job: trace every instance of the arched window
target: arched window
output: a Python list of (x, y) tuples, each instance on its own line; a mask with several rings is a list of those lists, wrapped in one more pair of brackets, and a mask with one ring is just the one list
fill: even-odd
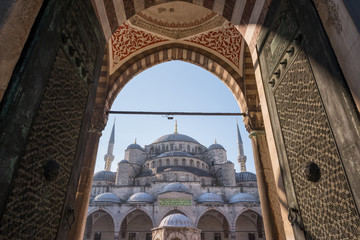
[(156, 162), (154, 161), (151, 162), (151, 167), (154, 168), (156, 167)]
[(196, 165), (197, 163), (197, 168), (200, 168), (200, 162), (198, 160), (197, 162)]
[(150, 164), (148, 162), (147, 164), (147, 168), (149, 169), (150, 168)]
[(190, 166), (193, 167), (194, 167), (194, 160), (191, 159), (190, 162)]
[(170, 159), (166, 159), (166, 166), (170, 166)]
[(205, 165), (206, 164), (202, 163), (202, 169), (205, 170)]
[(182, 166), (186, 166), (186, 159), (182, 159)]
[(162, 160), (160, 158), (158, 162), (158, 167), (161, 167), (162, 165)]
[(174, 147), (174, 144), (170, 144), (170, 151), (173, 151)]
[(174, 166), (178, 166), (178, 159), (174, 159)]
[(187, 145), (187, 152), (190, 152), (190, 145)]

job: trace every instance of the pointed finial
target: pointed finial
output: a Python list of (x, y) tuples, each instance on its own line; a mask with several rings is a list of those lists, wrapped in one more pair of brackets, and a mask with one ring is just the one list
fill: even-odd
[(215, 137), (215, 144), (217, 144), (217, 141)]
[(173, 133), (177, 134), (178, 133), (177, 126), (177, 120), (175, 120), (175, 132)]
[(137, 144), (136, 139), (135, 137), (134, 145), (135, 144)]

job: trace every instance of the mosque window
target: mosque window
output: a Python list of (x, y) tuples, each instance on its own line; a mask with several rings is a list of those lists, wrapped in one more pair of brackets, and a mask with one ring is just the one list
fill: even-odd
[(170, 159), (166, 159), (166, 166), (170, 166)]
[(136, 233), (129, 233), (129, 240), (136, 240)]
[(177, 166), (178, 166), (178, 159), (174, 159), (174, 165)]
[(214, 233), (214, 240), (221, 240), (221, 233)]
[(182, 159), (182, 166), (186, 166), (186, 159)]
[(197, 163), (197, 168), (200, 168), (200, 162), (198, 160), (197, 162), (196, 165)]
[(158, 166), (161, 167), (162, 166), (162, 162), (161, 158), (158, 162)]
[(152, 234), (150, 233), (146, 233), (146, 240), (152, 240)]
[(154, 168), (155, 168), (155, 161), (152, 161), (151, 163), (151, 167)]
[(101, 240), (101, 233), (100, 232), (96, 232), (94, 236), (94, 240)]
[(203, 233), (201, 233), (201, 240), (205, 240), (205, 234)]
[(206, 164), (202, 163), (202, 169), (205, 170), (205, 165)]
[(182, 144), (179, 144), (179, 151), (182, 151)]
[(170, 151), (173, 151), (174, 149), (174, 145), (172, 144), (170, 144)]
[(255, 237), (255, 233), (248, 233), (248, 240), (255, 240), (256, 238)]
[(190, 152), (190, 145), (187, 145), (187, 152)]
[(190, 166), (193, 167), (194, 166), (194, 162), (191, 158), (190, 162)]

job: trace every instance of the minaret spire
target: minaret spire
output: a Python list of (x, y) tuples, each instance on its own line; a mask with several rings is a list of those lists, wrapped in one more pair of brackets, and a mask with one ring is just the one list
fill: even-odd
[(238, 160), (238, 161), (240, 165), (240, 171), (242, 172), (246, 172), (246, 156), (244, 154), (243, 148), (243, 144), (241, 136), (238, 125), (238, 121), (236, 124), (237, 128), (237, 132), (238, 148), (239, 153)]
[(177, 120), (175, 120), (175, 132), (173, 133), (177, 134), (178, 133), (177, 124)]
[(114, 147), (115, 139), (115, 119), (114, 122), (111, 134), (109, 141), (108, 147), (107, 154), (105, 154), (104, 159), (105, 163), (105, 167), (104, 170), (107, 171), (111, 171), (111, 166), (112, 162), (114, 159), (113, 151)]

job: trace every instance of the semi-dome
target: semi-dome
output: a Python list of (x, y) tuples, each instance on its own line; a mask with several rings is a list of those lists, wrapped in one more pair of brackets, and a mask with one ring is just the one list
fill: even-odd
[(157, 156), (157, 158), (172, 157), (189, 157), (193, 158), (194, 156), (191, 154), (186, 152), (170, 151), (171, 152), (166, 152), (161, 154)]
[(119, 162), (121, 163), (130, 163), (126, 160), (124, 159)]
[(219, 202), (223, 203), (224, 202), (222, 198), (218, 195), (214, 193), (205, 193), (200, 195), (197, 201), (201, 203), (204, 202)]
[(254, 196), (248, 193), (238, 193), (236, 194), (230, 198), (229, 203), (248, 202), (259, 202), (259, 200)]
[(129, 198), (127, 202), (130, 203), (151, 203), (155, 201), (155, 199), (150, 195), (144, 192), (139, 192), (134, 194)]
[(159, 227), (193, 227), (189, 218), (182, 214), (176, 213), (177, 214), (172, 214), (165, 217), (160, 223)]
[(93, 202), (98, 203), (102, 202), (113, 203), (121, 203), (121, 202), (120, 198), (116, 195), (112, 193), (106, 192), (107, 193), (102, 193), (98, 195), (94, 198)]
[(161, 193), (172, 192), (180, 192), (191, 193), (186, 186), (180, 183), (172, 183), (167, 185), (162, 189)]
[(209, 146), (208, 150), (219, 149), (225, 150), (225, 149), (222, 145), (215, 143), (217, 144), (213, 144)]
[(168, 134), (161, 137), (155, 140), (153, 143), (158, 143), (171, 141), (175, 141), (190, 142), (199, 144), (199, 142), (192, 138), (186, 135), (181, 134), (177, 133), (172, 133), (174, 134)]
[(256, 176), (254, 173), (248, 172), (240, 172), (235, 174), (236, 182), (253, 181), (257, 181)]
[(116, 173), (115, 172), (107, 171), (103, 170), (105, 171), (102, 171), (95, 173), (93, 177), (93, 181), (108, 181), (115, 182), (116, 177)]
[(136, 149), (143, 150), (143, 148), (138, 144), (134, 143), (132, 144), (131, 144), (128, 146), (126, 150), (132, 149)]

